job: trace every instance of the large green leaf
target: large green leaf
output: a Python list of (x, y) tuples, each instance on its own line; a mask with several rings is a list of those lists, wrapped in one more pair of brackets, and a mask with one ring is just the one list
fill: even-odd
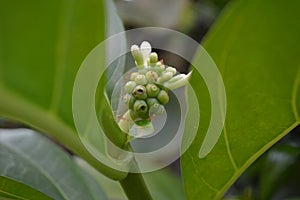
[(0, 175), (22, 182), (42, 192), (55, 199), (105, 199), (104, 193), (96, 182), (79, 168), (73, 161), (69, 155), (52, 143), (46, 138), (30, 130), (23, 129), (9, 130), (2, 129), (0, 132)]
[[(299, 1), (262, 0), (241, 0), (232, 2), (220, 17), (204, 41), (204, 46), (216, 63), (222, 75), (226, 89), (227, 101), (227, 112), (225, 124), (222, 134), (212, 151), (205, 157), (200, 159), (198, 156), (207, 128), (210, 117), (210, 102), (207, 89), (199, 74), (193, 73), (191, 84), (197, 92), (201, 113), (201, 120), (197, 136), (194, 142), (182, 159), (182, 168), (186, 192), (189, 199), (219, 199), (246, 168), (266, 150), (300, 123), (299, 114), (300, 110), (299, 101), (300, 94), (299, 90), (300, 80), (299, 54), (300, 50), (300, 22)], [(194, 61), (201, 63), (201, 58), (198, 53)], [(192, 127), (186, 127), (187, 134)]]
[(0, 176), (0, 198), (3, 199), (7, 199), (26, 200), (50, 200), (51, 198), (36, 190), (30, 187), (25, 184), (6, 177)]
[[(111, 23), (115, 20), (119, 20), (110, 0), (107, 0), (107, 9), (105, 9), (104, 1), (100, 0), (77, 1), (55, 0), (47, 3), (35, 0), (25, 1), (5, 0), (1, 1), (0, 14), (0, 115), (19, 120), (45, 132), (91, 163), (95, 167), (108, 176), (115, 179), (122, 179), (126, 174), (115, 171), (101, 164), (83, 147), (75, 130), (72, 114), (72, 92), (75, 76), (81, 63), (87, 55), (97, 44), (105, 39), (105, 35), (115, 33), (124, 29), (120, 21)], [(117, 41), (119, 45), (126, 41)], [(119, 49), (111, 46), (107, 49)], [(106, 10), (108, 18), (104, 19)], [(105, 66), (105, 60), (102, 60), (103, 66)], [(104, 94), (99, 97), (104, 99)], [(106, 19), (110, 23), (105, 23)]]

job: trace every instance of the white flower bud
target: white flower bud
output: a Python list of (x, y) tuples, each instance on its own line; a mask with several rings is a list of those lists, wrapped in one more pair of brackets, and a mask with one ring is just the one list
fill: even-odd
[(164, 106), (157, 103), (154, 104), (150, 107), (149, 112), (150, 117), (153, 117), (158, 116), (164, 113), (165, 111), (165, 110)]
[(149, 83), (155, 83), (158, 77), (157, 73), (153, 71), (148, 71), (145, 75), (148, 82)]
[(165, 72), (170, 72), (174, 75), (175, 75), (177, 71), (176, 70), (175, 68), (171, 67), (167, 67), (165, 70)]
[(167, 81), (170, 80), (173, 76), (172, 72), (166, 72), (162, 74), (157, 80), (157, 82), (162, 83)]
[(132, 92), (136, 86), (137, 85), (136, 82), (132, 81), (130, 81), (126, 83), (124, 87), (124, 91), (127, 93), (132, 93)]
[(131, 49), (131, 53), (135, 61), (137, 66), (140, 66), (144, 64), (143, 57), (142, 53), (137, 45), (132, 45)]
[(136, 76), (135, 81), (137, 85), (143, 85), (147, 84), (147, 81), (145, 75), (140, 74)]
[(139, 76), (139, 73), (137, 72), (133, 72), (130, 77), (130, 80), (133, 81), (134, 81), (138, 74)]
[(146, 65), (147, 65), (147, 61), (152, 50), (151, 47), (150, 43), (146, 41), (143, 41), (141, 44), (140, 48), (143, 59), (143, 64)]
[(164, 86), (167, 88), (171, 90), (184, 86), (188, 81), (191, 76), (192, 72), (188, 73), (187, 75), (181, 74), (174, 77), (167, 82), (163, 83), (163, 87)]

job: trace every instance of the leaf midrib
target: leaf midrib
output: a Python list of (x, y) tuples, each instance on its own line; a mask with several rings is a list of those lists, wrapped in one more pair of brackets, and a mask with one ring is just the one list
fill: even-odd
[(261, 148), (254, 154), (239, 168), (237, 170), (228, 182), (226, 182), (222, 188), (218, 190), (218, 191), (216, 194), (215, 199), (221, 199), (223, 195), (226, 191), (234, 182), (255, 160), (263, 153), (267, 150), (273, 145), (280, 140), (280, 139), (291, 131), (299, 125), (300, 121), (297, 121), (294, 123), (288, 128), (284, 131), (278, 135), (264, 146)]

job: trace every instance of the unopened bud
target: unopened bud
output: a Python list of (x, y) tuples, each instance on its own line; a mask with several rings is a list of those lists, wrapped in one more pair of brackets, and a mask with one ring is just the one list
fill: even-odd
[(149, 83), (155, 83), (158, 77), (157, 73), (153, 71), (148, 71), (145, 75), (148, 82)]
[(147, 98), (146, 100), (148, 107), (151, 107), (155, 104), (160, 104), (158, 100), (155, 98)]
[(131, 48), (131, 53), (135, 61), (137, 66), (143, 65), (143, 56), (138, 46), (136, 45), (132, 45)]
[(157, 98), (161, 104), (162, 103), (164, 105), (168, 103), (169, 101), (169, 95), (168, 94), (165, 90), (161, 90), (158, 95)]
[(131, 81), (130, 81), (126, 83), (124, 87), (124, 91), (127, 93), (132, 93), (137, 84), (135, 83), (137, 82)]
[(147, 81), (145, 75), (140, 74), (136, 76), (135, 81), (137, 85), (143, 85), (147, 84)]
[(153, 52), (152, 52), (149, 57), (149, 62), (151, 66), (156, 65), (157, 61), (158, 61), (158, 57), (157, 53)]
[(132, 81), (136, 80), (134, 79), (140, 74), (137, 72), (133, 72), (130, 77), (130, 80)]
[(162, 74), (157, 80), (157, 82), (162, 83), (167, 81), (170, 80), (173, 76), (172, 72), (166, 72)]
[(177, 71), (176, 70), (175, 68), (171, 67), (167, 67), (165, 70), (165, 72), (170, 72), (174, 75), (175, 75)]
[(146, 85), (147, 95), (149, 97), (156, 97), (159, 93), (160, 89), (154, 84), (148, 84)]

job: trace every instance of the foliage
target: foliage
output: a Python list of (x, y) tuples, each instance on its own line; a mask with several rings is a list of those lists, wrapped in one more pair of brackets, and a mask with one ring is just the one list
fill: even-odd
[[(47, 138), (27, 129), (11, 130), (0, 129), (0, 198), (33, 199), (34, 195), (40, 199), (104, 199), (116, 190), (103, 186), (108, 182), (99, 177), (99, 172), (111, 179), (123, 181), (132, 175), (109, 168), (101, 163), (90, 154), (81, 143), (75, 130), (72, 113), (72, 89), (75, 77), (81, 63), (87, 54), (100, 42), (111, 35), (125, 29), (117, 14), (111, 0), (65, 1), (54, 0), (47, 3), (39, 1), (19, 1), (3, 0), (0, 7), (0, 116), (22, 122), (51, 138)], [(300, 75), (298, 56), (300, 27), (298, 22), (300, 2), (291, 0), (284, 2), (277, 0), (239, 0), (229, 3), (204, 39), (204, 46), (219, 67), (226, 88), (228, 109), (225, 125), (220, 139), (209, 155), (200, 159), (198, 155), (211, 115), (209, 94), (200, 74), (194, 72), (190, 82), (197, 95), (201, 112), (201, 121), (196, 139), (181, 161), (185, 190), (188, 199), (220, 199), (226, 191), (246, 169), (253, 162), (269, 148), (298, 125), (300, 121), (299, 95)], [(246, 192), (235, 194), (236, 185), (229, 191), (228, 195), (242, 198), (251, 193), (250, 197), (264, 199), (286, 197), (284, 183), (295, 190), (300, 188), (290, 182), (293, 175), (288, 173), (299, 167), (299, 146), (289, 142), (276, 146), (274, 151), (269, 151), (236, 183), (241, 184), (249, 177), (260, 177), (260, 182), (242, 189)], [(177, 178), (165, 171), (142, 175), (154, 199), (184, 199), (184, 193)], [(111, 111), (102, 89), (97, 97), (100, 119), (104, 119), (109, 123), (102, 123), (106, 130), (121, 132), (113, 120), (109, 120)], [(107, 72), (107, 82), (122, 75), (125, 61), (121, 59)], [(74, 158), (51, 141), (53, 139), (90, 164), (95, 170), (74, 162)], [(109, 44), (107, 52), (117, 53), (118, 49), (126, 47), (125, 35), (122, 40)], [(98, 58), (105, 67), (105, 60), (109, 57), (109, 53)], [(195, 57), (195, 62), (201, 62), (199, 52)], [(222, 6), (225, 1), (215, 1)], [(108, 194), (103, 194), (100, 184)], [(109, 96), (112, 88), (107, 87)], [(288, 197), (298, 197), (296, 193)], [(185, 129), (188, 135), (190, 126)], [(115, 188), (116, 181), (110, 187)], [(116, 138), (117, 143), (123, 138)], [(117, 197), (124, 198), (124, 193)], [(282, 156), (281, 160), (273, 159)]]
[[(290, 1), (283, 4), (279, 1), (266, 1), (252, 0), (250, 1), (237, 1), (232, 3), (221, 16), (205, 39), (204, 46), (215, 61), (222, 75), (226, 90), (227, 102), (227, 109), (226, 120), (222, 135), (217, 144), (209, 155), (203, 159), (198, 159), (198, 154), (210, 116), (209, 98), (206, 91), (205, 85), (199, 85), (200, 76), (193, 76), (191, 82), (201, 92), (198, 96), (201, 108), (201, 120), (199, 132), (192, 146), (182, 160), (183, 177), (188, 198), (193, 199), (200, 197), (204, 199), (220, 198), (229, 187), (254, 160), (285, 135), (299, 124), (299, 84), (300, 76), (297, 45), (300, 41), (296, 38), (300, 31), (300, 27), (297, 21), (299, 14), (296, 8), (300, 2)], [(198, 186), (196, 190), (194, 185)]]

